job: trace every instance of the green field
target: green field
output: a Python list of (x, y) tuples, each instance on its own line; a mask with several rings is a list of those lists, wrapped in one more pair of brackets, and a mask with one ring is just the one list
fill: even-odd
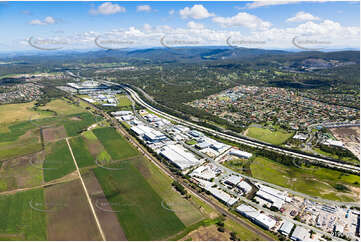
[[(39, 165), (30, 163), (35, 159), (32, 160), (30, 156), (25, 158), (20, 158), (14, 159), (7, 161), (2, 164), (2, 168), (0, 170), (0, 192), (14, 190), (20, 188), (30, 187), (37, 186), (43, 184), (43, 173), (42, 169), (39, 169)], [(37, 157), (39, 155), (35, 154), (33, 156)]]
[(44, 209), (44, 195), (42, 189), (38, 189), (23, 192), (19, 192), (13, 195), (6, 195), (0, 196), (0, 240), (47, 240), (47, 230), (46, 213), (34, 210), (30, 206), (30, 202), (38, 208)]
[(95, 160), (93, 156), (89, 152), (83, 137), (81, 136), (77, 136), (79, 137), (75, 137), (69, 140), (72, 150), (76, 160), (79, 167), (80, 168), (93, 165), (95, 164)]
[(162, 198), (158, 195), (144, 178), (140, 171), (131, 162), (115, 164), (112, 166), (124, 168), (122, 170), (112, 171), (101, 168), (94, 169), (95, 174), (102, 187), (105, 194), (112, 208), (117, 211), (117, 215), (119, 222), (123, 229), (128, 240), (161, 240), (180, 231), (186, 227), (173, 212), (165, 209), (161, 206)]
[(93, 132), (97, 137), (98, 139), (103, 145), (112, 158), (114, 160), (118, 160), (131, 157), (136, 155), (138, 154), (136, 150), (119, 134), (117, 132), (114, 128), (108, 127), (105, 128), (95, 129), (94, 128)]
[(64, 118), (61, 122), (64, 126), (67, 132), (68, 136), (74, 136), (78, 135), (81, 131), (85, 129), (91, 125), (96, 122), (96, 120), (100, 121), (100, 118), (96, 118), (91, 114), (88, 112), (83, 112), (85, 113), (81, 113), (69, 115)]
[(84, 137), (89, 140), (97, 140), (97, 138), (91, 130), (87, 131), (86, 130), (83, 134)]
[(249, 127), (247, 131), (247, 136), (254, 138), (261, 141), (276, 145), (279, 145), (285, 142), (288, 138), (292, 137), (293, 133), (289, 133), (283, 130), (279, 129), (276, 131), (272, 131), (268, 129), (264, 128), (254, 127)]
[(299, 168), (286, 166), (263, 157), (256, 157), (250, 166), (252, 175), (254, 177), (277, 185), (289, 188), (296, 191), (310, 195), (332, 200), (347, 201), (357, 201), (359, 196), (360, 195), (353, 192), (348, 192), (338, 191), (335, 187), (336, 184), (340, 184), (355, 187), (359, 187), (360, 177), (355, 175), (347, 174), (337, 171), (329, 169), (317, 167), (311, 167)]
[(64, 99), (55, 99), (46, 104), (46, 105), (38, 109), (43, 110), (50, 110), (54, 111), (59, 115), (68, 115), (73, 114), (80, 113), (85, 111), (82, 107), (75, 105)]
[(172, 183), (172, 179), (160, 171), (153, 163), (149, 162), (143, 158), (139, 158), (131, 161), (143, 172), (145, 178), (155, 191), (161, 196), (168, 207), (172, 209), (181, 221), (187, 226), (189, 226), (205, 218), (199, 210), (199, 206), (191, 200), (187, 200), (180, 196), (179, 193), (174, 190), (171, 184)]
[(122, 107), (131, 106), (132, 104), (128, 97), (125, 95), (117, 95), (118, 102), (118, 106)]
[(62, 140), (51, 144), (46, 147), (48, 153), (43, 164), (44, 172), (44, 180), (47, 182), (56, 179), (60, 178), (70, 173), (75, 170), (74, 162), (72, 158), (67, 144), (65, 140)]
[(92, 124), (95, 123), (95, 119), (93, 115), (87, 112), (77, 114), (73, 114), (66, 116), (51, 117), (47, 118), (33, 120), (21, 121), (2, 126), (1, 130), (6, 132), (0, 132), (0, 160), (14, 157), (36, 152), (42, 150), (42, 145), (40, 141), (40, 132), (39, 130), (40, 126), (47, 126), (52, 125), (56, 126), (63, 125), (68, 136), (75, 136)]

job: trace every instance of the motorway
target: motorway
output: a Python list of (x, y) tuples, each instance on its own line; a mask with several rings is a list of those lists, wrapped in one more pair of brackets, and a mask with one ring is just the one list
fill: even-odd
[[(336, 168), (357, 173), (360, 174), (360, 167), (353, 165), (340, 163), (311, 155), (302, 154), (284, 149), (280, 147), (275, 147), (270, 145), (264, 144), (234, 136), (227, 134), (208, 128), (201, 126), (168, 114), (157, 109), (151, 106), (142, 100), (136, 92), (130, 88), (122, 86), (131, 96), (137, 103), (146, 108), (159, 115), (166, 117), (166, 118), (179, 123), (198, 130), (210, 133), (218, 137), (249, 146), (256, 148), (260, 148), (273, 151), (297, 158), (305, 159), (319, 163), (323, 163), (328, 166), (332, 168)], [(120, 85), (112, 82), (106, 82), (115, 85)]]
[(274, 241), (274, 238), (266, 233), (262, 230), (256, 226), (249, 223), (243, 219), (240, 218), (231, 212), (224, 208), (208, 197), (200, 193), (191, 187), (181, 179), (175, 176), (164, 164), (159, 161), (148, 152), (146, 148), (142, 146), (139, 142), (122, 127), (117, 120), (102, 110), (98, 109), (95, 105), (89, 103), (92, 107), (102, 114), (105, 118), (111, 122), (118, 132), (120, 132), (128, 141), (130, 143), (137, 148), (140, 153), (155, 165), (164, 173), (172, 179), (177, 181), (181, 184), (193, 195), (210, 206), (218, 212), (225, 215), (229, 218), (246, 228), (262, 237), (262, 240), (269, 241)]
[[(278, 213), (265, 208), (256, 203), (249, 200), (239, 194), (231, 191), (230, 193), (238, 198), (245, 203), (253, 206), (262, 211), (266, 213), (272, 214), (273, 216), (280, 217), (285, 220), (291, 221), (295, 224), (306, 228), (314, 231), (325, 236), (330, 237), (335, 241), (341, 241), (343, 240), (332, 235), (319, 229), (303, 223), (293, 220), (293, 218), (289, 216)], [(292, 190), (285, 188), (257, 179), (241, 174), (241, 176), (254, 182), (256, 182), (273, 187), (279, 190), (285, 190), (295, 195), (299, 195), (308, 199), (316, 200), (318, 202), (328, 203), (332, 205), (338, 204), (339, 205), (358, 205), (358, 203), (347, 203), (337, 202), (329, 200), (317, 198), (312, 197), (302, 193), (296, 192)], [(215, 179), (216, 184), (224, 190), (228, 190), (220, 181), (225, 177), (229, 175), (234, 173), (230, 168), (225, 167), (214, 159), (202, 153), (198, 150), (187, 144), (181, 141), (179, 141), (183, 146), (191, 150), (201, 157), (219, 167), (225, 172), (219, 177)], [(147, 124), (147, 121), (135, 110), (134, 99), (128, 96), (132, 103), (132, 107), (134, 115), (140, 120)], [(161, 128), (151, 127), (154, 129), (164, 133), (164, 134), (170, 138), (166, 132)], [(228, 153), (229, 149), (220, 155), (222, 156)]]

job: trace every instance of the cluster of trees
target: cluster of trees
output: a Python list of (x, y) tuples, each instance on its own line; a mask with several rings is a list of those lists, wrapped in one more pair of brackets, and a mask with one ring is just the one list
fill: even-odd
[(172, 184), (173, 187), (179, 192), (183, 195), (186, 195), (187, 194), (187, 190), (185, 190), (185, 189), (182, 184), (181, 184), (177, 181), (173, 181)]
[(339, 158), (348, 157), (352, 158), (357, 160), (358, 158), (350, 151), (344, 148), (337, 148), (322, 144), (320, 144), (319, 147), (322, 151), (338, 156)]

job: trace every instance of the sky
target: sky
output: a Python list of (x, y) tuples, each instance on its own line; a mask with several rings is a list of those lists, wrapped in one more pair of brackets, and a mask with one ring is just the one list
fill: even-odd
[(0, 2), (0, 51), (18, 51), (39, 49), (44, 50), (99, 49), (103, 48), (110, 49), (159, 47), (198, 46), (226, 46), (271, 49), (337, 49), (354, 48), (359, 49), (360, 39), (360, 7), (359, 2), (334, 2), (324, 1), (320, 2), (278, 1), (254, 2), (208, 2), (204, 1), (194, 2), (189, 1), (185, 2), (140, 2), (87, 2)]

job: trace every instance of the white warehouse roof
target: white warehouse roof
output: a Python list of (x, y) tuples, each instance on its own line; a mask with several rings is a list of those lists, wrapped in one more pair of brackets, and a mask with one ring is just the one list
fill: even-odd
[(178, 167), (183, 170), (191, 167), (200, 163), (200, 161), (190, 152), (186, 150), (183, 146), (179, 145), (167, 145), (161, 150), (160, 154), (167, 158), (170, 161)]
[(190, 175), (193, 176), (198, 177), (202, 179), (209, 180), (216, 177), (216, 174), (209, 166), (205, 165), (206, 166), (201, 166), (194, 170)]
[(310, 239), (310, 235), (308, 231), (308, 230), (303, 227), (299, 226), (297, 226), (292, 234), (291, 238), (292, 240), (305, 241)]
[(259, 211), (256, 209), (250, 206), (243, 204), (242, 204), (236, 208), (236, 211), (241, 214), (245, 216), (250, 218), (254, 218), (258, 216), (259, 215)]
[(269, 229), (275, 226), (277, 221), (263, 213), (259, 214), (255, 219), (256, 223), (260, 224), (263, 227), (267, 229)]
[(242, 178), (238, 176), (232, 174), (232, 175), (226, 178), (225, 178), (224, 182), (235, 186), (236, 185), (242, 180)]
[(130, 115), (133, 113), (130, 111), (115, 111), (117, 112), (112, 112), (110, 113), (114, 116), (119, 116)]
[(253, 156), (252, 155), (252, 154), (247, 152), (236, 149), (231, 149), (230, 153), (228, 154), (235, 156), (243, 158), (247, 158), (247, 159)]
[(287, 236), (291, 233), (292, 229), (294, 226), (295, 225), (291, 222), (286, 220), (281, 226), (279, 230), (279, 232), (280, 232), (285, 235)]
[(241, 181), (241, 182), (237, 184), (237, 187), (244, 191), (246, 194), (250, 192), (252, 190), (252, 186), (250, 185), (245, 181)]

